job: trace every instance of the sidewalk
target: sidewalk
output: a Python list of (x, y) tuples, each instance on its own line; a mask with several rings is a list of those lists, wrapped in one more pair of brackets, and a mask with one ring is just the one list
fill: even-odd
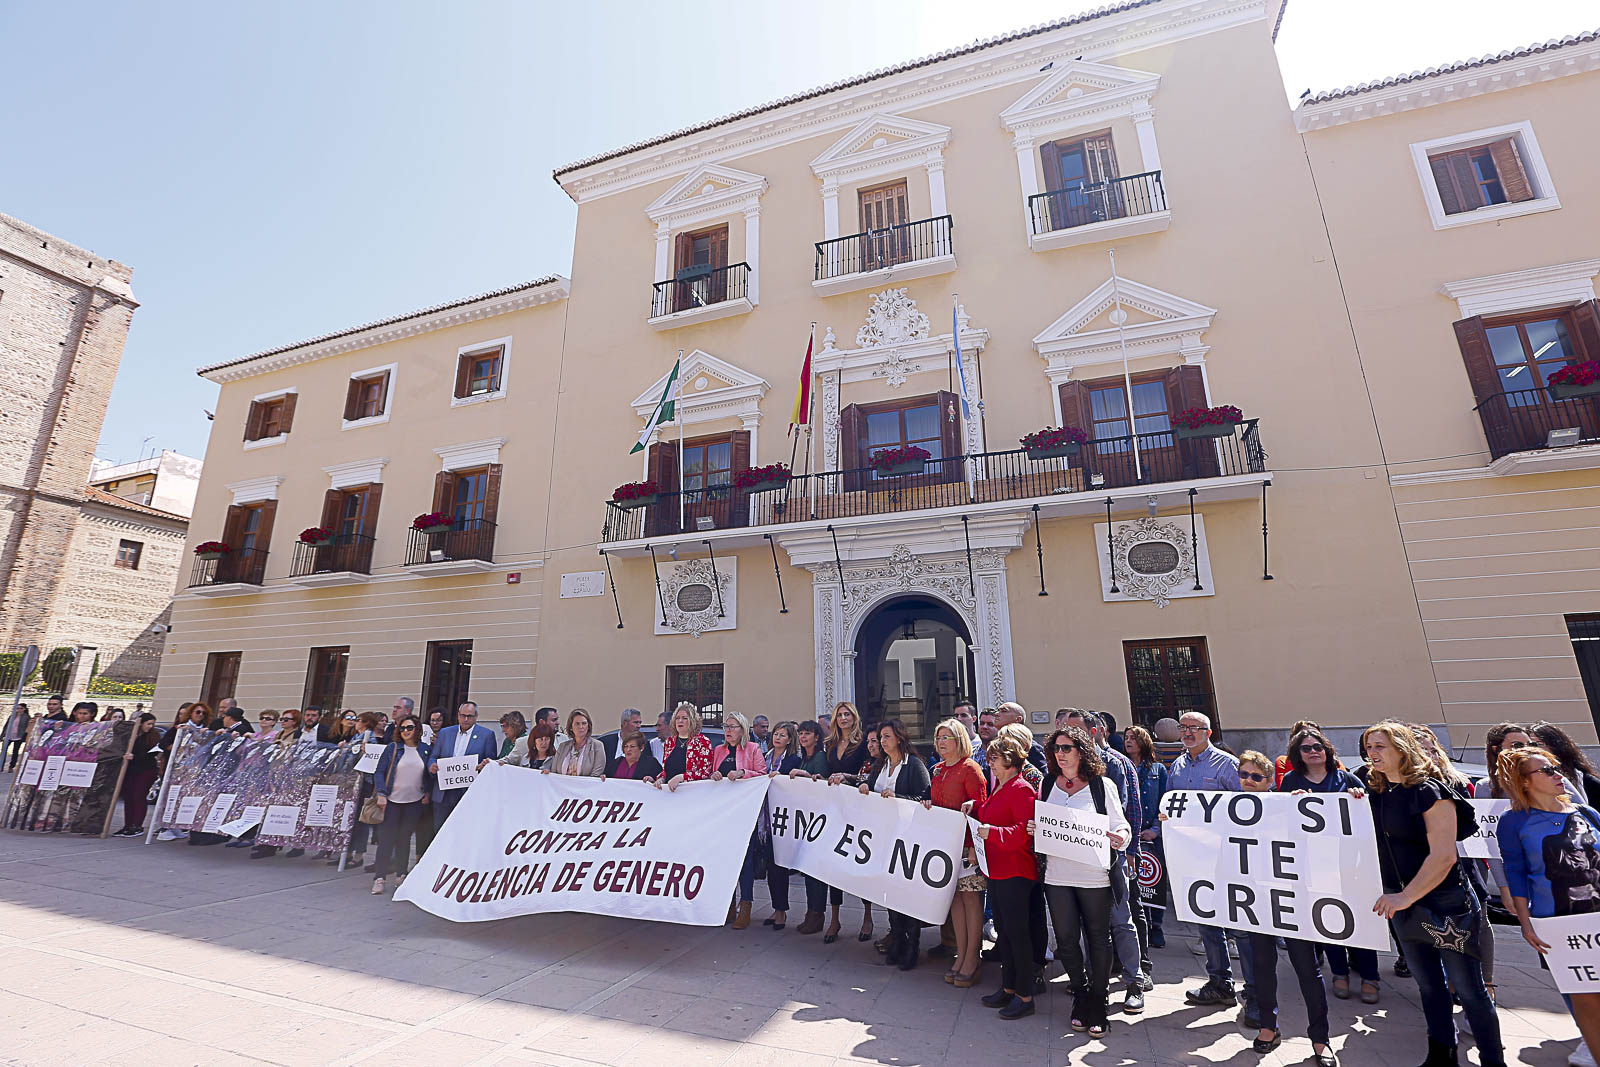
[[(483, 924), (452, 924), (369, 893), (370, 878), (298, 859), (248, 860), (245, 851), (0, 832), (0, 995), (7, 1007), (0, 1062), (55, 1067), (123, 1064), (222, 1067), (237, 1064), (658, 1064), (821, 1065), (865, 1062), (900, 1065), (1234, 1065), (1300, 1064), (1309, 1054), (1304, 1012), (1286, 959), (1281, 965), (1285, 1045), (1259, 1058), (1231, 1012), (1186, 1006), (1182, 992), (1200, 983), (1204, 969), (1175, 924), (1156, 958), (1156, 987), (1136, 1022), (1117, 1013), (1103, 1042), (1070, 1033), (1066, 996), (1041, 995), (1038, 1016), (1007, 1024), (977, 1002), (999, 976), (992, 964), (978, 987), (962, 992), (941, 982), (945, 966), (934, 960), (907, 974), (881, 966), (871, 946), (856, 941), (860, 909), (845, 912), (845, 935), (833, 946), (794, 933), (798, 910), (786, 931), (693, 928), (572, 914), (528, 917)], [(1534, 954), (1511, 929), (1497, 927), (1500, 1012), (1510, 1063), (1563, 1067), (1577, 1032)], [(1415, 1067), (1425, 1056), (1425, 1036), (1414, 983), (1392, 977), (1386, 955), (1381, 1004), (1332, 1000), (1333, 1041), (1347, 1067)]]

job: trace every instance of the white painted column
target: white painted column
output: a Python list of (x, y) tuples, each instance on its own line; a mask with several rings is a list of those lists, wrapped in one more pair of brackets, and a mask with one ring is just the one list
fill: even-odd
[(746, 295), (752, 306), (759, 303), (760, 250), (759, 239), (759, 206), (752, 206), (745, 209), (745, 257), (749, 267)]
[(826, 181), (822, 187), (822, 191), (824, 218), (824, 240), (831, 240), (840, 236), (839, 229), (838, 202), (838, 186), (836, 182)]
[(1133, 115), (1144, 172), (1161, 170), (1161, 165), (1154, 127), (1154, 109), (1146, 109)]
[(670, 258), (670, 228), (665, 222), (657, 224), (656, 234), (655, 267), (653, 282), (669, 280)]
[(749, 463), (752, 468), (760, 465), (758, 457), (758, 429), (761, 418), (760, 414), (741, 416), (741, 428), (750, 433), (750, 448)]
[[(941, 154), (935, 154), (929, 158), (926, 164), (929, 185), (931, 218), (938, 218), (948, 214), (944, 170), (945, 165)], [(952, 251), (948, 233), (936, 235), (935, 255), (950, 255)]]
[[(839, 383), (840, 371), (821, 373), (822, 391), (822, 469), (826, 473), (841, 470), (839, 451), (840, 388)], [(840, 491), (836, 478), (825, 479), (825, 485), (834, 491)]]
[(1032, 224), (1028, 199), (1040, 192), (1038, 178), (1034, 163), (1034, 152), (1035, 144), (1033, 138), (1018, 134), (1014, 138), (1013, 143), (1017, 159), (1022, 199), (1024, 230), (1025, 235), (1032, 237)]

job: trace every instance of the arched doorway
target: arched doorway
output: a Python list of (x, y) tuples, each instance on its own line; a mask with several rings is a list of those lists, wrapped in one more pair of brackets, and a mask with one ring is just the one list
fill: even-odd
[(970, 632), (960, 615), (943, 601), (927, 596), (913, 594), (894, 598), (877, 606), (861, 624), (855, 643), (855, 700), (867, 724), (890, 718), (901, 718), (913, 740), (928, 741), (937, 722), (948, 715), (958, 703), (973, 701), (975, 672)]

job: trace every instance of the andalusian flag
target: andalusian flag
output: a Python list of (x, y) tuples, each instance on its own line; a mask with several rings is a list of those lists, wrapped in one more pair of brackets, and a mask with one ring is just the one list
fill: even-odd
[(679, 391), (679, 378), (681, 363), (680, 355), (667, 379), (663, 393), (650, 419), (644, 428), (636, 445), (630, 450), (630, 454), (636, 453), (646, 448), (651, 436), (659, 427), (672, 422), (676, 416), (675, 409)]
[(793, 434), (797, 427), (810, 425), (810, 417), (812, 374), (812, 359), (814, 344), (814, 322), (799, 381), (788, 433)]

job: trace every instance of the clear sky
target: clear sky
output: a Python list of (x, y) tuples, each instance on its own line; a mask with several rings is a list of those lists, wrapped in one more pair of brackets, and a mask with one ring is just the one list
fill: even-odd
[[(828, 82), (1099, 5), (1075, 0), (816, 0), (694, 7), (665, 0), (599, 0), (565, 5), (504, 0), (238, 3), (0, 0), (0, 210), (132, 267), (139, 301), (101, 442), (101, 455), (120, 462), (163, 447), (202, 457), (217, 388), (192, 373), (198, 366), (550, 273), (568, 273), (575, 208), (549, 176), (560, 164)], [(1287, 98), (1591, 29), (1600, 22), (1593, 0), (1290, 0), (1278, 47)]]

